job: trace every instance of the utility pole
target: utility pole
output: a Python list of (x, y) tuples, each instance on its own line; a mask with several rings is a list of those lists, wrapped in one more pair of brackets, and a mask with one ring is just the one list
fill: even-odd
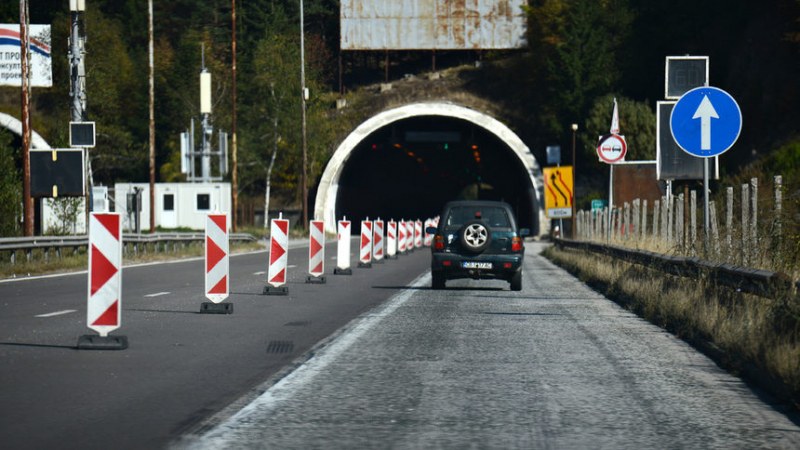
[[(70, 0), (71, 22), (70, 44), (69, 48), (70, 74), (70, 93), (71, 99), (70, 110), (72, 122), (84, 122), (86, 118), (86, 102), (84, 53), (85, 39), (81, 34), (81, 16), (85, 9), (85, 0)], [(87, 185), (84, 192), (85, 204), (85, 218), (87, 226), (87, 234), (89, 220), (92, 209), (92, 180), (91, 161), (87, 147), (85, 155)]]
[(148, 0), (148, 37), (149, 67), (149, 185), (150, 183), (149, 192), (150, 202), (149, 207), (150, 229), (151, 234), (155, 232), (155, 136), (154, 113), (154, 56), (153, 33), (153, 4), (152, 0)]
[(237, 143), (237, 91), (236, 82), (237, 78), (236, 41), (236, 0), (232, 0), (232, 89), (233, 93), (232, 98), (232, 210), (232, 231), (237, 232), (238, 212), (238, 166)]
[(22, 127), (22, 148), (23, 170), (23, 206), (24, 214), (23, 227), (25, 236), (33, 236), (33, 225), (34, 217), (30, 186), (30, 147), (31, 135), (30, 120), (29, 77), (28, 58), (29, 42), (28, 27), (29, 21), (27, 0), (20, 0), (20, 20), (21, 42), (21, 105)]
[(308, 162), (307, 161), (307, 131), (306, 108), (306, 100), (307, 92), (305, 84), (305, 73), (304, 42), (304, 21), (303, 0), (300, 0), (300, 30), (301, 34), (300, 39), (301, 71), (301, 95), (302, 117), (302, 210), (302, 221), (304, 231), (308, 226), (308, 194), (307, 171)]

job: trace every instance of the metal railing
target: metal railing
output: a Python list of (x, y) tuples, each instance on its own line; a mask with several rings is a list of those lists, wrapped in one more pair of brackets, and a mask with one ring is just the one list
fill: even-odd
[(577, 249), (608, 256), (634, 264), (650, 267), (677, 276), (698, 279), (705, 279), (716, 285), (723, 286), (734, 290), (768, 298), (775, 298), (788, 294), (797, 296), (800, 286), (800, 282), (794, 283), (788, 275), (778, 272), (740, 267), (724, 263), (714, 263), (693, 257), (675, 256), (666, 255), (647, 251), (583, 241), (574, 241), (562, 239), (555, 239), (556, 247)]
[[(83, 235), (75, 236), (48, 236), (26, 237), (0, 238), (0, 254), (5, 254), (11, 264), (15, 264), (17, 260), (17, 253), (23, 252), (27, 261), (31, 261), (36, 250), (40, 251), (45, 261), (49, 260), (52, 252), (56, 258), (60, 258), (65, 250), (75, 254), (83, 250), (85, 252), (88, 245), (88, 236)], [(123, 255), (132, 254), (137, 255), (142, 252), (146, 253), (148, 248), (153, 248), (153, 252), (177, 252), (178, 248), (182, 248), (189, 244), (196, 243), (203, 244), (206, 234), (199, 232), (175, 232), (171, 233), (137, 234), (128, 233), (123, 234)], [(258, 241), (255, 237), (247, 233), (231, 233), (229, 237), (230, 241), (242, 243)]]

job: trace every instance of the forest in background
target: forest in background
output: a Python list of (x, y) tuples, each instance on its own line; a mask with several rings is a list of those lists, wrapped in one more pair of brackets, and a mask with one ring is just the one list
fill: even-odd
[[(579, 154), (592, 164), (579, 165), (579, 172), (602, 189), (602, 178), (592, 176), (603, 167), (593, 157), (595, 136), (608, 130), (613, 97), (619, 100), (621, 128), (631, 144), (631, 159), (654, 159), (655, 102), (664, 96), (664, 56), (689, 54), (710, 56), (710, 83), (731, 92), (743, 109), (744, 127), (739, 142), (722, 158), (724, 182), (734, 184), (738, 177), (783, 175), (789, 202), (798, 203), (800, 176), (799, 90), (800, 4), (797, 0), (705, 0), (530, 0), (527, 10), (529, 47), (518, 51), (437, 52), (437, 67), (469, 63), (479, 57), (484, 61), (482, 95), (505, 99), (504, 106), (523, 118), (526, 140), (537, 155), (552, 143), (569, 149), (572, 123), (579, 123)], [(280, 151), (271, 182), (276, 205), (293, 206), (300, 204), (299, 1), (250, 0), (237, 3), (237, 120), (241, 196), (263, 197), (267, 166), (275, 143)], [(147, 2), (143, 0), (88, 1), (85, 17), (88, 119), (97, 122), (97, 146), (92, 153), (94, 183), (112, 186), (114, 182), (148, 180), (148, 103)], [(181, 181), (178, 137), (199, 114), (199, 79), (201, 47), (205, 47), (205, 61), (214, 78), (214, 126), (231, 130), (231, 0), (154, 0), (157, 181)], [(341, 132), (328, 117), (338, 90), (339, 1), (335, 0), (305, 0), (306, 83), (309, 88), (309, 179), (315, 183)], [(68, 141), (69, 89), (67, 52), (70, 20), (67, 0), (30, 0), (31, 23), (52, 25), (54, 88), (32, 90), (32, 125), (52, 146), (65, 147)], [(19, 144), (13, 135), (0, 130), (0, 236), (17, 236), (21, 186)], [(348, 92), (383, 79), (383, 52), (350, 54), (344, 54), (344, 87)], [(429, 52), (397, 52), (390, 74), (395, 80), (405, 74), (430, 70)], [(19, 88), (0, 87), (0, 111), (19, 117)], [(0, 23), (19, 23), (19, 2), (0, 4)]]

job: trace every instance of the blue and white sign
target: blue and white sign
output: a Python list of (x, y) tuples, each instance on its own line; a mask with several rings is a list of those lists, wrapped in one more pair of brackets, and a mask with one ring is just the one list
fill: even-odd
[(670, 119), (670, 130), (675, 141), (683, 150), (691, 155), (702, 158), (710, 158), (721, 154), (731, 148), (738, 138), (742, 127), (742, 118), (741, 111), (737, 103), (730, 94), (718, 88), (708, 86), (695, 88), (685, 93), (678, 101), (673, 108)]

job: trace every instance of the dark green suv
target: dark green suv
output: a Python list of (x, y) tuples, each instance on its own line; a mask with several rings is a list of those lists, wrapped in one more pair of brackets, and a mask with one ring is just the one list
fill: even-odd
[(487, 201), (454, 201), (446, 204), (441, 215), (438, 228), (427, 228), (427, 232), (433, 234), (431, 268), (433, 289), (444, 289), (447, 280), (461, 278), (484, 279), (500, 279), (509, 281), (511, 290), (518, 291), (522, 289), (522, 266), (524, 254), (523, 238), (531, 233), (525, 228), (518, 230), (514, 215), (509, 205), (503, 202)]

